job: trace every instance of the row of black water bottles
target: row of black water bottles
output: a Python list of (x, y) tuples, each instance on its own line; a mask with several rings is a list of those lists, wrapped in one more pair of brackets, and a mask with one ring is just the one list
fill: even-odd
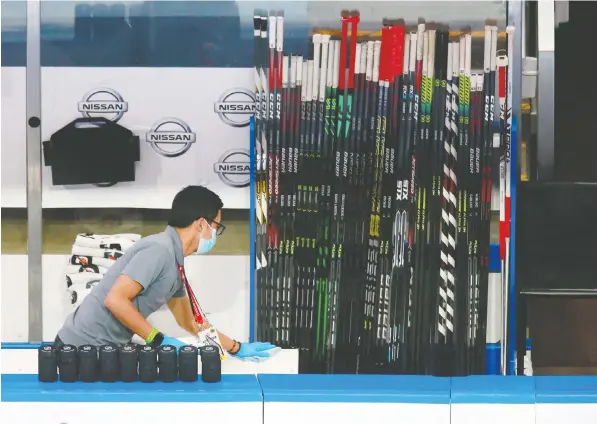
[(221, 380), (221, 360), (219, 350), (212, 346), (206, 346), (199, 349), (192, 345), (181, 346), (178, 351), (174, 346), (165, 345), (155, 348), (149, 345), (138, 345), (131, 343), (119, 347), (112, 345), (104, 345), (98, 348), (92, 345), (75, 346), (66, 344), (56, 350), (53, 345), (42, 345), (38, 351), (38, 376), (40, 382), (79, 382), (131, 382), (138, 381), (149, 383), (157, 381), (166, 382), (182, 381), (191, 382), (198, 380), (198, 353), (201, 357), (203, 382), (217, 382)]

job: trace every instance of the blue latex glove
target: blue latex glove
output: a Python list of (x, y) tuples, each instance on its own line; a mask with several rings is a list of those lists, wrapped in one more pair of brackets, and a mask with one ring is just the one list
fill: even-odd
[(177, 351), (182, 347), (187, 345), (187, 344), (176, 338), (168, 337), (169, 336), (164, 336), (164, 338), (161, 344), (161, 346), (166, 345), (171, 345), (175, 347)]
[(245, 361), (256, 362), (260, 362), (264, 361), (268, 359), (273, 355), (282, 349), (270, 343), (266, 342), (255, 342), (253, 343), (242, 343), (239, 351), (235, 354), (233, 356)]

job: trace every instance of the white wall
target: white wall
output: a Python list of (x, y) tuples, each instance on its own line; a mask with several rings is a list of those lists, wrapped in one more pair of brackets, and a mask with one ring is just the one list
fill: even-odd
[[(227, 208), (247, 209), (249, 205), (249, 186), (237, 187), (225, 181), (248, 182), (248, 171), (244, 170), (236, 174), (218, 174), (214, 165), (221, 162), (236, 162), (248, 165), (249, 126), (236, 128), (223, 122), (213, 108), (228, 90), (251, 89), (253, 74), (246, 69), (192, 68), (61, 68), (43, 67), (41, 76), (42, 94), (42, 140), (47, 142), (54, 133), (82, 115), (77, 106), (90, 95), (97, 101), (97, 94), (92, 94), (101, 88), (115, 90), (127, 104), (128, 109), (118, 123), (140, 137), (140, 161), (136, 163), (135, 181), (100, 189), (90, 184), (71, 186), (53, 186), (51, 168), (42, 164), (43, 208), (147, 208), (168, 209), (175, 194), (186, 185), (201, 184), (217, 192)], [(21, 67), (2, 67), (2, 74), (2, 126), (2, 164), (1, 199), (2, 207), (26, 207), (26, 153), (25, 149), (26, 129), (26, 69)], [(180, 119), (186, 123), (196, 138), (187, 152), (176, 157), (166, 157), (156, 152), (146, 140), (146, 135), (163, 118)], [(159, 131), (181, 131), (180, 127), (174, 124), (164, 124)], [(234, 93), (227, 101), (249, 101), (250, 97)], [(162, 148), (170, 151), (179, 149), (181, 145), (166, 145), (158, 143)], [(183, 95), (189, 88), (201, 96)], [(113, 113), (94, 115), (113, 119)], [(240, 114), (241, 118), (248, 120), (248, 115)], [(228, 158), (230, 151), (236, 153)]]
[(1, 186), (1, 207), (25, 207), (26, 203), (26, 104), (26, 68), (22, 67), (1, 67), (1, 100), (2, 104), (1, 113), (1, 147), (0, 164)]

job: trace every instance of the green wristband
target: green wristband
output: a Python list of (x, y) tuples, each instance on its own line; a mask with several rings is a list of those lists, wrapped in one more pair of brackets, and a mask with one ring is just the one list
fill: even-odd
[(146, 344), (151, 344), (154, 340), (154, 339), (159, 332), (156, 328), (152, 328), (151, 332), (145, 340)]

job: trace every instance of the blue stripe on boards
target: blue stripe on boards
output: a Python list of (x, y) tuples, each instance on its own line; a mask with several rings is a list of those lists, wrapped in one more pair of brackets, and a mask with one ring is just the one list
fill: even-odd
[(293, 375), (271, 374), (259, 374), (258, 378), (264, 394), (264, 402), (290, 402), (317, 403), (321, 402), (336, 403), (404, 403), (427, 404), (450, 404), (450, 378), (443, 378), (428, 376), (394, 375), (345, 375), (303, 374)]
[(156, 382), (149, 384), (140, 382), (126, 383), (121, 382), (105, 383), (100, 382), (92, 383), (77, 382), (71, 383), (40, 383), (36, 374), (2, 374), (1, 381), (3, 389), (1, 395), (2, 402), (175, 402), (262, 402), (262, 391), (255, 375), (223, 375), (221, 381), (215, 384), (202, 382), (201, 378), (195, 382), (183, 382), (179, 381), (166, 383)]
[(539, 376), (535, 377), (535, 381), (536, 403), (553, 404), (584, 403), (597, 404), (597, 376), (591, 375), (583, 376)]
[(532, 377), (510, 376), (478, 376), (447, 378), (424, 376), (370, 375), (301, 375), (283, 374), (236, 375), (224, 374), (220, 383), (205, 383), (201, 381), (190, 383), (179, 382), (169, 383), (156, 382), (151, 384), (137, 382), (131, 383), (81, 383), (40, 383), (36, 374), (1, 374), (2, 391), (0, 400), (6, 402), (238, 402), (340, 403), (351, 404), (360, 403), (389, 403), (438, 405), (461, 404), (597, 404), (597, 376), (548, 376)]
[(482, 376), (474, 375), (466, 377), (456, 377), (451, 379), (451, 397), (450, 399), (452, 404), (469, 404), (473, 403), (494, 404), (535, 404), (535, 380), (531, 377), (491, 375)]
[[(39, 343), (17, 342), (2, 342), (0, 345), (0, 349), (10, 350), (28, 349), (27, 350), (33, 349), (37, 349), (43, 345)], [(42, 344), (50, 344), (53, 342), (45, 342)]]

